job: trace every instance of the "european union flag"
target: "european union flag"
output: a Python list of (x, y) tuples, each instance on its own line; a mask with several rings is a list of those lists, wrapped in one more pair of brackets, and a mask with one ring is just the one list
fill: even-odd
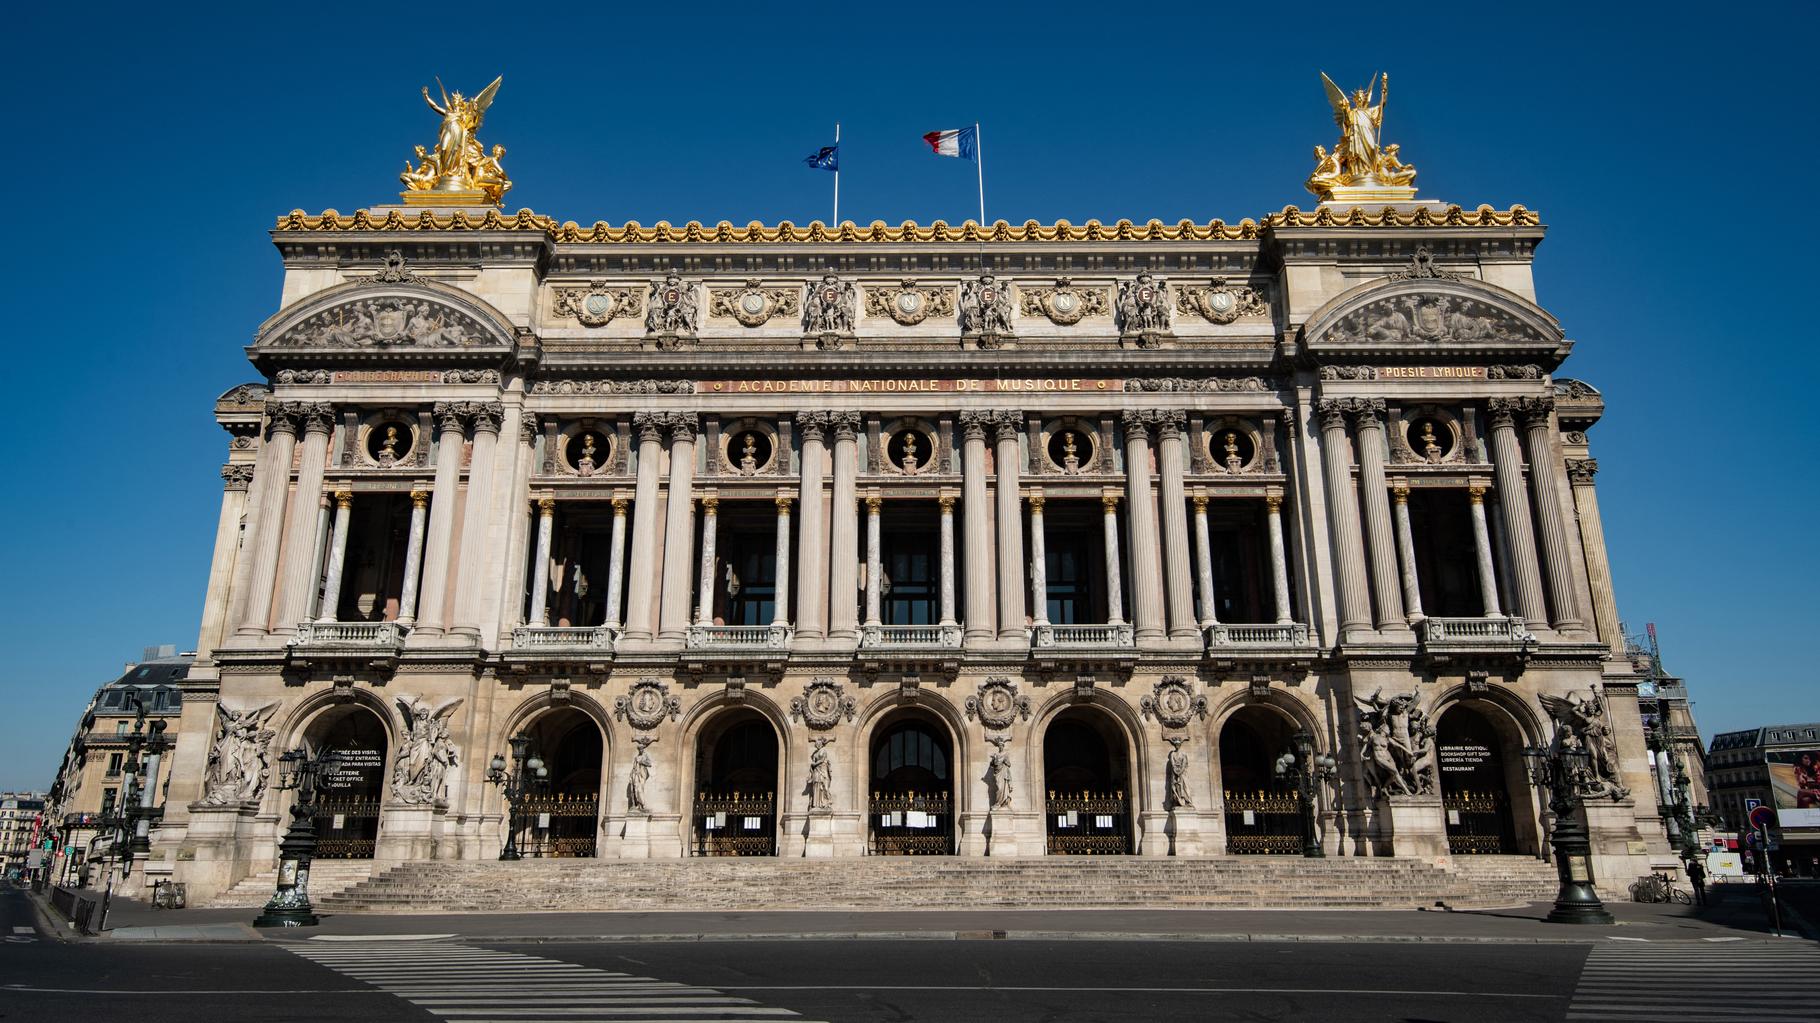
[(838, 142), (837, 144), (820, 148), (817, 152), (805, 158), (804, 162), (811, 168), (838, 172)]

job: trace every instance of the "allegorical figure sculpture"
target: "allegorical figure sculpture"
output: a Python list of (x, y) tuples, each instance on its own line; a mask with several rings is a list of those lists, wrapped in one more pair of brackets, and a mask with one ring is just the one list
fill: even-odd
[(274, 732), (264, 727), (265, 721), (277, 704), (269, 703), (249, 710), (235, 711), (223, 705), (219, 706), (219, 728), (210, 750), (205, 775), (204, 804), (217, 806), (253, 801), (259, 798), (269, 775), (267, 751)]
[(831, 757), (825, 747), (835, 741), (831, 738), (812, 739), (812, 750), (809, 760), (809, 775), (806, 789), (809, 799), (809, 808), (811, 812), (832, 810), (832, 770)]
[(1120, 327), (1127, 334), (1133, 333), (1167, 331), (1169, 327), (1170, 290), (1167, 281), (1157, 280), (1147, 272), (1142, 272), (1132, 281), (1121, 285), (1117, 305)]
[(850, 282), (843, 282), (835, 274), (825, 274), (820, 283), (810, 285), (804, 308), (804, 326), (807, 333), (851, 334), (854, 329), (854, 318), (857, 301), (855, 286)]
[(1401, 162), (1397, 145), (1383, 145), (1381, 135), (1388, 84), (1388, 74), (1377, 77), (1366, 88), (1354, 90), (1350, 97), (1323, 73), (1322, 79), (1332, 111), (1341, 134), (1331, 153), (1319, 145), (1315, 149), (1316, 167), (1305, 186), (1324, 201), (1407, 199), (1414, 197), (1415, 168)]
[(1416, 706), (1418, 698), (1412, 694), (1399, 695), (1386, 700), (1379, 689), (1368, 699), (1356, 699), (1360, 724), (1361, 757), (1367, 782), (1375, 796), (1426, 794), (1433, 792), (1436, 784), (1431, 757), (1435, 732), (1425, 713)]
[(1576, 692), (1566, 697), (1543, 694), (1538, 698), (1556, 722), (1551, 751), (1584, 750), (1588, 758), (1589, 776), (1580, 781), (1581, 794), (1590, 797), (1608, 796), (1616, 801), (1629, 796), (1629, 790), (1621, 784), (1614, 739), (1610, 728), (1603, 701), (1595, 689), (1588, 700)]
[(439, 803), (445, 796), (445, 780), (448, 769), (458, 764), (458, 757), (449, 732), (447, 718), (463, 698), (455, 696), (432, 709), (425, 699), (399, 696), (394, 698), (405, 720), (407, 730), (394, 761), (393, 794), (402, 803), (418, 805)]
[(1186, 739), (1173, 737), (1168, 739), (1172, 748), (1167, 758), (1168, 780), (1171, 809), (1193, 809), (1193, 802), (1187, 780), (1189, 757), (1183, 746)]
[(669, 273), (661, 282), (652, 282), (647, 300), (647, 331), (652, 334), (685, 335), (694, 336), (699, 320), (699, 310), (695, 287), (692, 283), (684, 282), (676, 273)]
[(970, 335), (1008, 335), (1012, 333), (1011, 319), (1012, 311), (1009, 284), (997, 281), (994, 275), (988, 273), (979, 277), (977, 281), (963, 282), (960, 299), (960, 320), (963, 333)]
[(648, 747), (657, 741), (656, 737), (638, 736), (633, 739), (637, 749), (627, 787), (628, 812), (647, 815), (651, 812), (646, 801), (646, 790), (654, 768), (654, 760), (648, 752)]
[(437, 103), (423, 87), (424, 100), (442, 119), (436, 148), (428, 153), (421, 145), (414, 148), (419, 162), (413, 165), (409, 161), (401, 179), (410, 192), (481, 193), (487, 202), (497, 205), (511, 185), (499, 163), (505, 147), (495, 145), (489, 153), (475, 137), (497, 92), (501, 79), (497, 78), (471, 99), (458, 92), (450, 94), (439, 85), (443, 102)]
[(1009, 739), (1003, 736), (989, 736), (987, 740), (995, 746), (995, 751), (989, 758), (987, 778), (991, 794), (991, 809), (1008, 809), (1012, 804), (1013, 789), (1011, 757), (1006, 750)]

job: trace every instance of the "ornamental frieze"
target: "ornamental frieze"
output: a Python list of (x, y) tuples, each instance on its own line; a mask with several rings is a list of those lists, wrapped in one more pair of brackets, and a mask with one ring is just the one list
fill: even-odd
[(490, 332), (469, 314), (423, 296), (382, 296), (351, 300), (312, 315), (281, 334), (264, 342), (267, 347), (357, 348), (362, 347), (459, 347), (487, 345), (491, 340)]
[(793, 698), (791, 702), (791, 718), (805, 722), (812, 728), (823, 730), (834, 727), (843, 716), (850, 722), (857, 712), (857, 700), (845, 691), (845, 687), (839, 682), (829, 678), (816, 678), (809, 683), (802, 695)]
[(1249, 287), (1230, 287), (1224, 278), (1214, 278), (1209, 285), (1184, 287), (1177, 293), (1176, 310), (1181, 313), (1199, 315), (1208, 322), (1223, 325), (1245, 318), (1267, 317), (1269, 313), (1268, 300), (1263, 294)]
[(1515, 317), (1484, 302), (1454, 295), (1433, 293), (1397, 296), (1372, 302), (1344, 317), (1327, 332), (1326, 339), (1341, 344), (1401, 343), (1433, 344), (1537, 341), (1535, 334)]
[(695, 387), (693, 381), (644, 379), (632, 380), (546, 379), (532, 382), (529, 393), (536, 395), (681, 394), (694, 393)]
[(1110, 307), (1107, 289), (1074, 287), (1068, 278), (1060, 278), (1054, 287), (1019, 286), (1020, 310), (1024, 316), (1044, 316), (1056, 325), (1071, 326), (1090, 316), (1106, 315)]
[(657, 727), (666, 716), (673, 719), (679, 716), (681, 711), (681, 697), (670, 694), (666, 685), (660, 682), (646, 680), (634, 684), (628, 694), (617, 698), (614, 705), (616, 718), (627, 720), (636, 728), (647, 730)]
[(899, 287), (873, 287), (865, 289), (865, 308), (867, 316), (888, 316), (900, 325), (913, 326), (921, 323), (931, 316), (946, 317), (955, 315), (955, 295), (947, 288), (918, 286), (915, 280), (906, 278)]
[(968, 697), (965, 703), (965, 710), (969, 719), (978, 718), (987, 728), (995, 729), (1009, 728), (1020, 715), (1026, 720), (1030, 717), (1031, 705), (1029, 697), (1017, 693), (1015, 686), (1008, 678), (993, 677), (980, 684), (976, 695)]
[(1273, 382), (1263, 377), (1228, 377), (1186, 378), (1178, 377), (1134, 378), (1124, 380), (1124, 389), (1128, 392), (1236, 392), (1259, 393), (1272, 391), (1276, 388)]
[(1208, 711), (1208, 702), (1205, 696), (1193, 694), (1184, 676), (1168, 676), (1155, 684), (1152, 694), (1141, 698), (1140, 709), (1146, 718), (1154, 717), (1167, 727), (1176, 728), (1185, 727), (1195, 715), (1205, 718)]
[(553, 311), (559, 316), (572, 316), (584, 326), (595, 327), (606, 325), (618, 316), (638, 316), (642, 311), (642, 298), (638, 291), (630, 288), (613, 288), (602, 282), (588, 282), (585, 286), (556, 288)]
[(737, 289), (710, 289), (709, 315), (714, 317), (733, 318), (746, 327), (760, 327), (776, 315), (795, 315), (799, 306), (799, 294), (797, 288), (762, 288), (760, 280), (746, 280), (745, 287)]

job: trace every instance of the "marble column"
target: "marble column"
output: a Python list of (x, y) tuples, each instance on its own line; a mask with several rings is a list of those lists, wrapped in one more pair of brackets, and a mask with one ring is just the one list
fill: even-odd
[(714, 601), (716, 588), (718, 508), (718, 496), (703, 496), (702, 503), (701, 550), (696, 613), (695, 620), (697, 625), (712, 625), (714, 618)]
[(829, 423), (828, 412), (798, 412), (796, 425), (801, 438), (801, 455), (799, 468), (796, 636), (816, 641), (825, 638), (828, 629), (827, 574), (828, 548), (823, 541), (825, 516), (823, 482), (827, 458), (824, 433)]
[(863, 424), (858, 412), (838, 411), (829, 415), (834, 434), (832, 499), (830, 509), (830, 563), (827, 577), (829, 618), (828, 639), (845, 644), (858, 642), (858, 566), (859, 558), (856, 480), (857, 474), (857, 435)]
[(1278, 625), (1293, 624), (1287, 567), (1287, 561), (1281, 509), (1283, 499), (1281, 495), (1272, 494), (1266, 496), (1267, 519), (1274, 595), (1274, 608)]
[(1408, 505), (1409, 489), (1406, 481), (1398, 480), (1392, 491), (1394, 502), (1394, 520), (1401, 575), (1401, 586), (1408, 621), (1412, 622), (1426, 618), (1422, 608)]
[(1152, 497), (1148, 413), (1141, 410), (1128, 410), (1123, 413), (1123, 423), (1126, 434), (1127, 519), (1132, 580), (1132, 600), (1135, 636), (1139, 643), (1165, 639), (1162, 573), (1160, 563), (1155, 504)]
[(317, 518), (330, 435), (333, 428), (332, 410), (327, 404), (310, 408), (303, 416), (303, 439), (298, 464), (297, 483), (286, 518), (283, 560), (278, 583), (278, 606), (271, 631), (281, 634), (292, 633), (308, 614), (318, 578), (318, 564), (314, 561)]
[(466, 412), (460, 403), (439, 402), (434, 405), (434, 417), (437, 424), (437, 460), (424, 544), (423, 567), (414, 635), (431, 636), (442, 634), (446, 621), (447, 585), (461, 461), (463, 455)]
[(1553, 611), (1552, 625), (1561, 630), (1579, 630), (1585, 628), (1574, 580), (1574, 569), (1561, 485), (1564, 481), (1551, 446), (1553, 398), (1528, 399), (1523, 408), (1527, 433), (1531, 491), (1540, 526), (1549, 604)]
[(1501, 612), (1489, 531), (1484, 504), (1486, 486), (1474, 482), (1468, 489), (1475, 546), (1477, 569), (1484, 615), (1488, 617), (1501, 617)]
[(669, 413), (670, 446), (669, 471), (658, 640), (680, 643), (685, 640), (689, 619), (689, 592), (693, 574), (693, 505), (694, 449), (698, 423), (694, 413)]
[(344, 574), (347, 544), (350, 527), (352, 495), (348, 490), (338, 490), (334, 496), (336, 508), (333, 528), (327, 555), (327, 564), (321, 602), (316, 620), (333, 622), (337, 620), (340, 595)]
[(1186, 416), (1180, 409), (1160, 412), (1157, 422), (1157, 458), (1160, 478), (1159, 489), (1169, 638), (1176, 640), (1194, 640), (1198, 630), (1192, 599), (1194, 571), (1188, 533), (1184, 479), (1185, 465), (1185, 440), (1182, 429)]
[(521, 409), (515, 409), (518, 426), (518, 445), (512, 452), (509, 490), (503, 497), (503, 511), (508, 521), (503, 557), (504, 568), (498, 617), (498, 646), (504, 646), (510, 639), (513, 628), (526, 623), (529, 565), (532, 537), (536, 517), (529, 484), (541, 425), (535, 414)]
[[(332, 496), (325, 492), (320, 498), (310, 564), (314, 566), (315, 582), (319, 584), (325, 581), (326, 567), (325, 555), (328, 547), (333, 506)], [(321, 587), (317, 585), (309, 588), (308, 603), (303, 620), (314, 620), (322, 613), (319, 609), (319, 600)]]
[(1201, 595), (1201, 614), (1200, 625), (1204, 630), (1217, 624), (1217, 605), (1212, 572), (1210, 533), (1208, 518), (1208, 497), (1198, 494), (1193, 497), (1195, 546), (1198, 581)]
[(1028, 498), (1031, 557), (1031, 590), (1030, 599), (1034, 626), (1039, 628), (1048, 626), (1047, 603), (1046, 539), (1044, 521), (1045, 495), (1038, 489)]
[(1020, 488), (1021, 484), (1020, 459), (1018, 438), (1024, 424), (1022, 411), (1003, 410), (994, 413), (996, 444), (994, 464), (997, 534), (997, 560), (999, 601), (998, 636), (1001, 641), (1021, 643), (1026, 641), (1025, 563)]
[(234, 579), (232, 626), (236, 635), (253, 636), (264, 634), (270, 615), (285, 502), (298, 428), (294, 405), (268, 401), (265, 412), (270, 420), (270, 433), (259, 454), (248, 495), (246, 525)]
[(866, 596), (865, 625), (871, 629), (882, 625), (882, 571), (881, 526), (882, 498), (874, 493), (866, 498), (867, 520), (866, 551)]
[(1624, 656), (1625, 644), (1620, 627), (1594, 480), (1598, 467), (1597, 460), (1592, 458), (1567, 459), (1566, 466), (1585, 553), (1596, 624), (1599, 636), (1612, 649), (1614, 656)]
[(1105, 551), (1108, 616), (1108, 624), (1124, 624), (1123, 589), (1119, 539), (1120, 533), (1117, 515), (1117, 508), (1120, 498), (1116, 492), (1103, 491), (1101, 496), (1103, 512), (1103, 543)]
[(610, 538), (609, 564), (604, 625), (617, 631), (622, 624), (625, 565), (625, 547), (628, 499), (621, 497), (614, 497), (611, 502), (613, 517)]
[(965, 639), (969, 645), (997, 638), (997, 620), (993, 572), (990, 560), (991, 542), (988, 535), (989, 521), (987, 503), (985, 436), (992, 424), (988, 413), (966, 410), (958, 414), (963, 431), (963, 546), (967, 571), (964, 613)]
[(657, 583), (662, 562), (662, 552), (658, 546), (658, 508), (663, 436), (667, 426), (667, 412), (639, 412), (634, 414), (634, 428), (639, 434), (639, 443), (633, 509), (631, 559), (626, 605), (626, 638), (633, 641), (648, 642), (655, 638), (657, 623)]
[(1515, 428), (1515, 415), (1522, 410), (1523, 401), (1519, 399), (1492, 399), (1488, 404), (1492, 438), (1493, 462), (1497, 491), (1502, 513), (1507, 551), (1513, 570), (1516, 612), (1529, 625), (1538, 626), (1548, 621), (1528, 500), (1524, 487), (1522, 454)]
[(788, 628), (790, 621), (789, 607), (790, 597), (791, 567), (791, 506), (793, 499), (786, 495), (780, 494), (775, 497), (776, 516), (774, 613), (771, 625)]
[(489, 512), (494, 496), (494, 466), (504, 410), (499, 402), (477, 402), (470, 405), (473, 435), (467, 487), (463, 507), (463, 522), (457, 550), (457, 564), (453, 581), (455, 600), (454, 627), (449, 631), (480, 643), (482, 635), (482, 613), (489, 587), (498, 584), (498, 579), (488, 579), (485, 570), (491, 519)]
[(1516, 606), (1513, 586), (1514, 570), (1509, 556), (1508, 531), (1504, 523), (1504, 510), (1497, 499), (1496, 487), (1487, 490), (1485, 504), (1489, 532), (1496, 570), (1501, 606), (1508, 611)]
[(398, 624), (411, 627), (416, 621), (422, 560), (429, 494), (424, 491), (414, 489), (410, 494), (412, 508), (409, 527), (398, 618)]
[(549, 625), (547, 609), (551, 544), (555, 503), (554, 499), (547, 497), (537, 500), (538, 523), (532, 573), (531, 599), (527, 624), (540, 627)]
[(1352, 631), (1371, 628), (1371, 604), (1367, 581), (1359, 512), (1352, 478), (1350, 445), (1345, 424), (1354, 399), (1324, 399), (1316, 405), (1322, 428), (1322, 457), (1334, 548), (1334, 564), (1343, 642)]
[(953, 494), (944, 492), (937, 497), (940, 511), (939, 534), (939, 624), (944, 627), (952, 627), (958, 624), (956, 616), (956, 584), (954, 530), (954, 506), (956, 498)]
[(1381, 630), (1407, 628), (1385, 471), (1386, 441), (1383, 420), (1385, 403), (1378, 399), (1356, 399), (1354, 409), (1357, 425), (1357, 455), (1360, 468), (1358, 482), (1370, 555), (1371, 579), (1376, 610), (1376, 627)]

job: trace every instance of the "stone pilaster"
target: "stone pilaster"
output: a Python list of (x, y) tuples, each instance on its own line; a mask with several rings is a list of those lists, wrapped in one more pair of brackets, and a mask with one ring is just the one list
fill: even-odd
[(1586, 559), (1596, 625), (1600, 638), (1611, 648), (1614, 657), (1624, 657), (1625, 643), (1620, 626), (1594, 479), (1598, 466), (1596, 458), (1568, 459), (1566, 465)]

